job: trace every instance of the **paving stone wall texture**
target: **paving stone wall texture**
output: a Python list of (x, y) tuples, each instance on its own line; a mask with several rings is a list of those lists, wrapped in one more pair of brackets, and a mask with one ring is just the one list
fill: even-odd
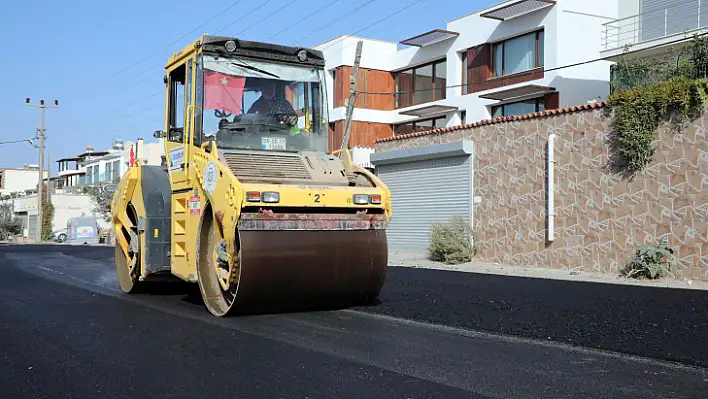
[[(608, 171), (608, 139), (612, 120), (608, 108), (600, 103), (581, 107), (486, 121), (469, 125), (397, 137), (375, 143), (377, 152), (412, 148), (462, 140), (472, 140), (475, 146), (474, 194), (483, 200), (475, 208), (474, 225), (478, 249), (478, 258), (499, 263), (614, 273), (619, 273), (639, 244), (655, 244), (666, 236), (677, 256), (671, 272), (678, 278), (708, 280), (708, 143), (706, 135), (708, 112), (678, 132), (665, 123), (656, 132), (657, 150), (650, 166), (631, 180)], [(546, 155), (547, 137), (555, 132), (555, 241), (546, 243)]]

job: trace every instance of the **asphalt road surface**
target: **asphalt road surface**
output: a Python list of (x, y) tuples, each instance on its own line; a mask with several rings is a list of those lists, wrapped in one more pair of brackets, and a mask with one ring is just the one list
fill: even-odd
[(104, 248), (57, 246), (0, 247), (0, 355), (3, 361), (0, 376), (0, 397), (19, 398), (541, 398), (705, 398), (708, 391), (707, 347), (708, 300), (702, 291), (671, 291), (513, 278), (426, 270), (391, 268), (379, 305), (369, 307), (328, 311), (216, 318), (208, 314), (193, 286), (169, 283), (164, 290), (148, 294), (124, 296), (118, 289), (110, 251)]

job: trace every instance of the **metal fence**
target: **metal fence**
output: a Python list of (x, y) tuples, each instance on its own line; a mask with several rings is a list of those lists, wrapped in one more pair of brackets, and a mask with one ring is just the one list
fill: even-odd
[(636, 15), (616, 20), (603, 24), (602, 50), (608, 50), (667, 37), (702, 28), (708, 28), (708, 0), (686, 0), (678, 4), (670, 5), (666, 7), (649, 10)]

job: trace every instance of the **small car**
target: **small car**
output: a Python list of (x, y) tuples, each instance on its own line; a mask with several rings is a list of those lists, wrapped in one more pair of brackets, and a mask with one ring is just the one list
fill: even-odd
[(64, 243), (67, 239), (67, 234), (66, 229), (63, 229), (56, 231), (51, 234), (50, 240), (55, 241), (59, 243)]

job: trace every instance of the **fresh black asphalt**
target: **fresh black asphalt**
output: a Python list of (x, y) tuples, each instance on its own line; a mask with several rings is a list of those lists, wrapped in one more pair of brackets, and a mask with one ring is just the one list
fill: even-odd
[(379, 304), (366, 310), (371, 312), (484, 331), (553, 341), (708, 367), (708, 291), (566, 281), (408, 268), (390, 268)]
[[(392, 267), (388, 269), (385, 285), (376, 306), (358, 308), (362, 311), (501, 334), (525, 337), (684, 363), (708, 368), (708, 291), (702, 290), (649, 287), (478, 274), (426, 269)], [(113, 262), (113, 248), (93, 248), (87, 249), (72, 249), (78, 256), (98, 260)]]
[[(54, 246), (0, 247), (0, 359), (4, 359), (0, 381), (0, 397), (35, 398), (204, 398), (618, 398), (623, 397), (704, 398), (708, 388), (708, 375), (704, 369), (542, 343), (548, 340), (706, 366), (707, 299), (703, 291), (648, 289), (390, 267), (379, 305), (339, 311), (219, 318), (208, 315), (191, 287), (180, 285), (161, 293), (131, 296), (116, 292), (111, 248)], [(530, 341), (507, 336), (535, 338)]]

